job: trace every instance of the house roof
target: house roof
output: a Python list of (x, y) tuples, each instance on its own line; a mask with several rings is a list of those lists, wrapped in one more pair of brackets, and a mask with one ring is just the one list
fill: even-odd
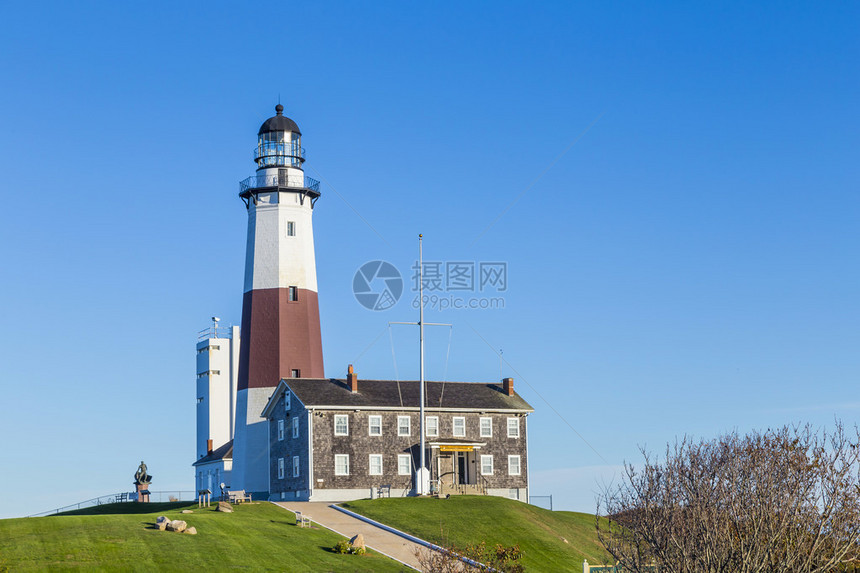
[(209, 453), (205, 456), (199, 459), (192, 464), (194, 466), (226, 459), (232, 459), (233, 449), (233, 440), (230, 441)]
[[(266, 417), (287, 386), (306, 407), (342, 409), (417, 409), (419, 404), (419, 381), (369, 380), (358, 380), (358, 391), (353, 393), (344, 379), (322, 379), (292, 378), (282, 380), (263, 412)], [(533, 408), (517, 394), (509, 396), (503, 392), (501, 384), (426, 381), (426, 409), (431, 410), (461, 410), (534, 412)]]

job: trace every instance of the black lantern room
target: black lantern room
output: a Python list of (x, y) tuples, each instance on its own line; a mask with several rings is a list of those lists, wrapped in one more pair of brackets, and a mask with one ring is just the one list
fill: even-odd
[(304, 151), (301, 145), (301, 133), (297, 124), (291, 119), (283, 115), (283, 106), (279, 104), (276, 107), (276, 115), (265, 121), (260, 128), (258, 134), (258, 143), (254, 153), (254, 159), (260, 169), (276, 167), (291, 167), (300, 168), (304, 160)]

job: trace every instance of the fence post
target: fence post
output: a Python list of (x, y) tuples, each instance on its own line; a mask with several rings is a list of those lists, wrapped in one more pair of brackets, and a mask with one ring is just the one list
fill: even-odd
[(583, 562), (583, 573), (590, 573), (590, 568), (587, 559), (584, 559)]
[(553, 497), (551, 493), (550, 496), (550, 511), (553, 511)]

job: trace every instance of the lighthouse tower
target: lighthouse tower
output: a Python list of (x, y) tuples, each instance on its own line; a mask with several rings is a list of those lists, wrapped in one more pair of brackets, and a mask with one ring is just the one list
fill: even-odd
[(260, 414), (281, 378), (324, 378), (312, 222), (313, 208), (319, 196), (319, 182), (305, 176), (302, 167), (305, 160), (298, 125), (283, 114), (283, 107), (278, 103), (275, 115), (264, 122), (259, 130), (254, 156), (257, 173), (240, 183), (240, 195), (248, 211), (248, 227), (234, 439), (232, 488), (261, 494), (269, 490), (267, 422)]

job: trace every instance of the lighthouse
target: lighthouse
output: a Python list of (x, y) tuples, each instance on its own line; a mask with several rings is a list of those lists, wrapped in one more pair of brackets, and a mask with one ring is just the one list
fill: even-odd
[(277, 104), (275, 115), (261, 124), (253, 154), (257, 173), (240, 182), (240, 196), (247, 210), (248, 225), (239, 357), (233, 459), (232, 488), (260, 494), (269, 491), (267, 422), (260, 414), (282, 378), (324, 378), (312, 221), (313, 209), (320, 195), (319, 182), (305, 176), (302, 166), (305, 161), (300, 129), (294, 121), (283, 114), (283, 106)]

